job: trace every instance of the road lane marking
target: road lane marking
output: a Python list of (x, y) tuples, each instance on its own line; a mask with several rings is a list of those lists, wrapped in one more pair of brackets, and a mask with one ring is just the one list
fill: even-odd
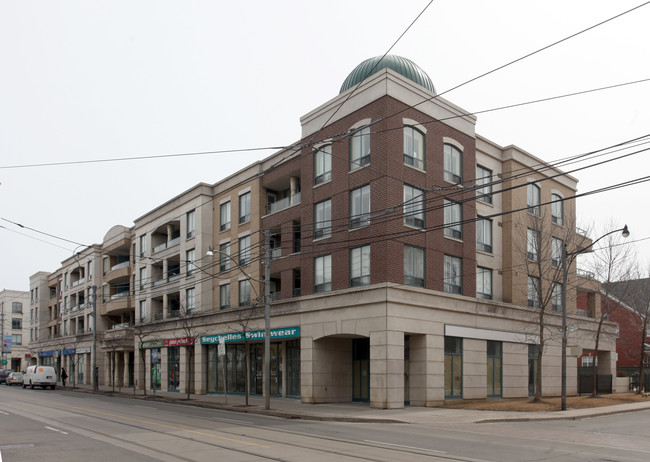
[(401, 448), (418, 450), (432, 452), (436, 453), (447, 454), (447, 452), (446, 451), (442, 451), (424, 448), (395, 444), (387, 443), (378, 441), (368, 440), (364, 440), (364, 442), (389, 446), (397, 447)]
[(134, 418), (87, 408), (41, 400), (29, 398), (22, 398), (23, 400), (37, 403), (41, 403), (64, 408), (68, 408), (77, 410), (81, 410), (99, 415), (135, 422), (151, 425), (157, 427), (179, 431), (222, 440), (237, 443), (268, 449), (270, 449), (270, 446), (263, 445), (246, 441), (234, 439), (190, 429), (163, 424), (157, 422)]
[(9, 413), (2, 411), (0, 411), (0, 413), (6, 415), (11, 415)]
[(44, 427), (49, 430), (61, 433), (65, 435), (68, 435), (68, 433), (64, 431), (54, 428), (47, 426)]

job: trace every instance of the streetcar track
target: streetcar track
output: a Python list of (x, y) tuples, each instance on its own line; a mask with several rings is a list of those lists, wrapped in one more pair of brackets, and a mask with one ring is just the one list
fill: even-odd
[[(261, 455), (252, 451), (230, 447), (216, 442), (198, 438), (190, 435), (195, 434), (207, 437), (218, 438), (233, 442), (245, 444), (265, 449), (270, 447), (188, 429), (179, 426), (165, 425), (153, 422), (103, 411), (95, 410), (78, 406), (35, 399), (23, 398), (26, 402), (32, 402), (40, 405), (44, 403), (60, 410), (66, 410), (70, 414), (123, 425), (143, 431), (154, 432), (146, 424), (161, 428), (160, 433), (181, 440), (196, 442), (212, 447), (244, 454), (265, 460), (271, 460), (281, 462), (289, 462), (288, 460), (275, 457)], [(423, 448), (391, 446), (384, 443), (371, 441), (357, 441), (320, 435), (316, 435), (294, 430), (284, 429), (280, 431), (246, 422), (215, 418), (207, 416), (198, 416), (179, 414), (185, 417), (210, 422), (233, 423), (241, 427), (245, 427), (272, 433), (289, 434), (326, 442), (343, 443), (352, 446), (378, 449), (387, 453), (412, 454), (435, 460), (445, 459), (461, 462), (477, 461), (477, 459), (458, 456), (442, 453), (431, 454), (434, 450)], [(262, 442), (319, 452), (334, 457), (339, 456), (354, 457), (355, 459), (376, 462), (380, 460), (391, 460), (390, 455), (379, 459), (361, 455), (350, 456), (349, 451), (338, 451), (330, 449), (315, 449), (313, 445), (290, 442), (282, 442), (263, 436), (253, 436), (228, 430), (220, 429), (219, 433), (231, 436), (251, 438)], [(180, 456), (124, 438), (97, 430), (89, 430), (78, 425), (65, 423), (82, 432), (90, 431), (111, 439), (128, 443), (145, 449), (174, 457)], [(172, 433), (172, 431), (183, 431), (191, 434), (185, 436)], [(172, 407), (177, 408), (182, 405), (171, 403), (162, 403)], [(147, 408), (151, 410), (156, 408)], [(195, 425), (191, 426), (201, 428)]]

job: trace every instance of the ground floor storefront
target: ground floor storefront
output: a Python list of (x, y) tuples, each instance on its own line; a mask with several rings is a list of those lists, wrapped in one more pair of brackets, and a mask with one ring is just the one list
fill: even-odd
[[(270, 383), (272, 396), (295, 398), (307, 403), (366, 402), (377, 408), (400, 408), (406, 405), (433, 406), (449, 400), (528, 397), (536, 394), (539, 345), (539, 326), (534, 323), (536, 310), (412, 288), (382, 286), (366, 288), (273, 303), (271, 314)], [(156, 326), (155, 339), (136, 344), (134, 378), (137, 388), (177, 392), (263, 395), (264, 331), (262, 318), (254, 320), (246, 333), (233, 331), (226, 312), (201, 321), (203, 329), (222, 333), (178, 338), (172, 324)], [(547, 339), (543, 352), (541, 387), (543, 396), (558, 396), (561, 392), (561, 338), (558, 334), (561, 319), (556, 313), (547, 313), (545, 335)], [(569, 335), (567, 353), (567, 391), (570, 396), (577, 393), (577, 358), (584, 349), (593, 348), (595, 323), (591, 319), (569, 316), (571, 324), (577, 326)], [(598, 373), (611, 374), (615, 369), (615, 343), (600, 338)], [(615, 332), (615, 326), (608, 324), (605, 328)]]

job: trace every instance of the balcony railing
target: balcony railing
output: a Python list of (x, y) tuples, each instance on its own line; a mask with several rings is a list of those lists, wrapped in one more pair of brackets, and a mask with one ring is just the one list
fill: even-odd
[(165, 242), (159, 245), (154, 247), (153, 249), (153, 253), (156, 253), (163, 250), (167, 248), (167, 242)]
[(72, 282), (71, 286), (74, 287), (85, 282), (85, 278), (81, 278), (77, 280)]
[(583, 317), (593, 318), (593, 314), (592, 310), (588, 309), (577, 309), (577, 315)]
[(301, 193), (299, 192), (294, 195), (266, 205), (266, 214), (271, 214), (301, 203)]
[(167, 247), (170, 248), (180, 243), (180, 237), (175, 237), (177, 238), (174, 238), (167, 243)]
[(276, 259), (282, 256), (281, 248), (273, 248), (275, 249), (271, 249), (271, 259)]
[(128, 297), (130, 293), (127, 291), (122, 291), (124, 292), (119, 292), (115, 294), (111, 295), (110, 299), (113, 300), (115, 300), (121, 298)]
[(577, 275), (581, 276), (588, 279), (595, 279), (595, 274), (592, 272), (586, 270), (578, 269), (577, 270)]
[(111, 271), (114, 271), (119, 269), (128, 267), (130, 264), (129, 260), (124, 262), (120, 263), (115, 265), (111, 267)]

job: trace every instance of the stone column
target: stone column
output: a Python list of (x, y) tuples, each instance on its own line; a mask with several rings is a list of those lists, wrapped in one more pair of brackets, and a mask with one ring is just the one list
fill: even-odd
[(199, 343), (201, 339), (198, 339), (194, 350), (194, 384), (195, 394), (206, 394), (207, 382), (207, 366), (206, 362), (207, 346)]
[(381, 331), (379, 332), (371, 332), (370, 337), (370, 404), (372, 408), (392, 409), (404, 407), (404, 333), (397, 331)]
[(482, 399), (487, 397), (487, 342), (484, 340), (479, 340), (464, 338), (463, 340), (462, 353), (463, 357), (462, 364), (463, 371), (462, 384), (462, 395), (464, 399)]
[(301, 403), (315, 403), (314, 398), (313, 358), (313, 341), (312, 337), (301, 336), (300, 341), (300, 357), (301, 361), (300, 368), (300, 385)]

